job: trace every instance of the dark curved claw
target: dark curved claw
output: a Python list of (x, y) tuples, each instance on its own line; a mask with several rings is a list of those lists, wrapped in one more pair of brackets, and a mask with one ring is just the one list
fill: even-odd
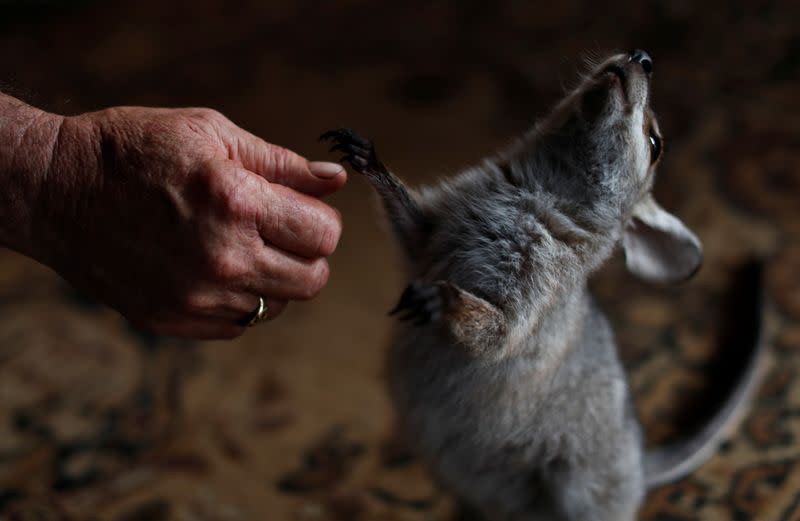
[(444, 294), (446, 287), (439, 283), (432, 284), (414, 281), (403, 292), (397, 305), (388, 314), (393, 315), (402, 314), (398, 316), (398, 320), (411, 322), (416, 326), (421, 326), (442, 317), (447, 300)]
[(415, 294), (417, 290), (416, 287), (419, 283), (415, 281), (406, 288), (401, 295), (400, 299), (397, 304), (389, 313), (389, 315), (394, 315), (404, 310), (411, 309), (416, 301)]
[(360, 156), (354, 155), (350, 155), (348, 161), (356, 168), (365, 168), (369, 164), (368, 160)]
[(342, 152), (347, 153), (351, 152), (351, 150), (350, 146), (343, 143), (338, 143), (330, 147), (328, 151), (331, 153), (336, 152)]
[(334, 141), (334, 145), (330, 148), (330, 152), (341, 152), (346, 155), (340, 159), (341, 163), (347, 162), (357, 171), (362, 174), (371, 175), (386, 174), (387, 172), (384, 166), (377, 158), (373, 144), (368, 140), (360, 136), (350, 129), (345, 128), (341, 128), (323, 133), (320, 137), (321, 140), (327, 140)]
[(363, 147), (369, 148), (371, 146), (371, 142), (359, 135), (350, 128), (340, 128), (338, 129), (330, 130), (322, 134), (319, 139), (322, 141), (329, 140), (334, 140), (342, 142), (351, 142)]

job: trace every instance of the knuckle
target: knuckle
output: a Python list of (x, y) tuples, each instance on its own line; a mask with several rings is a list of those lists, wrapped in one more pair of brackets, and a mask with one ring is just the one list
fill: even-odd
[(271, 168), (273, 176), (276, 182), (281, 183), (283, 182), (287, 175), (291, 161), (291, 155), (289, 151), (282, 147), (274, 145), (269, 145), (269, 157), (271, 160)]
[(218, 280), (225, 281), (230, 281), (238, 279), (245, 274), (245, 268), (242, 262), (236, 255), (226, 252), (212, 257), (210, 264), (211, 276)]
[(225, 218), (235, 219), (244, 217), (250, 214), (252, 206), (251, 201), (251, 196), (244, 185), (246, 180), (239, 175), (233, 176), (225, 176), (220, 173), (218, 175), (221, 179), (217, 179), (212, 195), (216, 203), (216, 206), (221, 215)]
[(319, 241), (317, 249), (319, 255), (325, 256), (329, 256), (335, 251), (342, 233), (342, 224), (340, 215), (332, 209), (328, 208), (319, 223), (320, 230)]
[(209, 307), (207, 300), (204, 295), (194, 292), (190, 292), (183, 296), (179, 301), (179, 308), (183, 311), (189, 314), (201, 313)]
[(199, 118), (214, 123), (221, 123), (227, 121), (226, 117), (218, 111), (214, 109), (204, 107), (196, 110), (195, 115)]
[(235, 218), (243, 216), (247, 214), (250, 208), (249, 199), (243, 190), (234, 188), (225, 192), (224, 193), (220, 202), (223, 214), (229, 217)]
[(323, 259), (320, 259), (315, 262), (301, 293), (301, 298), (304, 300), (309, 300), (314, 298), (318, 295), (328, 282), (330, 271), (327, 261)]

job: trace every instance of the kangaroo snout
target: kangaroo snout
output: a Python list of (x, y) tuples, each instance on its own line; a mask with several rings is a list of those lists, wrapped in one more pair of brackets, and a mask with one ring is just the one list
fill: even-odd
[(640, 64), (644, 72), (648, 75), (652, 73), (653, 69), (653, 61), (649, 54), (645, 50), (635, 49), (629, 52), (629, 62), (634, 63)]

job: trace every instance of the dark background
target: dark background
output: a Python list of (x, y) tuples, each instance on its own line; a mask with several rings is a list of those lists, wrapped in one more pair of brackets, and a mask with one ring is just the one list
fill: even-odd
[[(754, 256), (766, 259), (770, 351), (764, 364), (765, 382), (741, 428), (710, 462), (686, 480), (651, 493), (640, 517), (647, 520), (732, 519), (790, 520), (800, 516), (799, 376), (800, 364), (800, 100), (800, 5), (792, 2), (635, 2), (606, 5), (594, 2), (448, 2), (383, 4), (369, 1), (177, 2), (27, 2), (0, 0), (0, 89), (50, 111), (72, 115), (113, 105), (210, 106), (250, 131), (314, 159), (330, 158), (316, 136), (330, 128), (349, 125), (375, 141), (386, 164), (413, 184), (431, 182), (489, 154), (526, 129), (576, 81), (584, 58), (637, 47), (648, 50), (655, 61), (654, 104), (667, 144), (655, 195), (695, 230), (704, 242), (707, 262), (695, 280), (678, 288), (652, 288), (632, 280), (616, 257), (593, 284), (614, 323), (650, 443), (673, 438), (712, 389), (718, 362), (732, 356), (736, 335), (722, 329), (731, 300), (726, 291), (739, 264)], [(243, 519), (358, 520), (453, 519), (451, 500), (437, 492), (417, 461), (405, 461), (391, 443), (391, 417), (380, 371), (391, 321), (384, 316), (405, 284), (367, 184), (353, 175), (346, 188), (328, 200), (343, 212), (345, 234), (333, 259), (330, 285), (316, 301), (292, 306), (281, 319), (228, 343), (192, 343), (156, 338), (128, 327), (118, 316), (76, 293), (49, 271), (10, 252), (0, 251), (0, 514), (15, 519)]]

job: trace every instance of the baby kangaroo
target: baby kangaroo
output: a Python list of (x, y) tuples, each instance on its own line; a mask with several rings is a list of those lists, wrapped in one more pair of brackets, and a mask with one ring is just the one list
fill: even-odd
[(380, 162), (371, 143), (345, 128), (323, 134), (378, 191), (396, 236), (403, 248), (412, 280), (394, 311), (404, 320), (397, 329), (389, 357), (390, 388), (402, 432), (445, 487), (490, 520), (633, 520), (646, 488), (675, 479), (693, 470), (713, 448), (754, 385), (753, 361), (717, 415), (693, 438), (646, 453), (609, 323), (587, 290), (587, 279), (622, 242), (629, 270), (649, 281), (676, 282), (694, 275), (702, 261), (700, 240), (675, 217), (658, 206), (651, 194), (655, 169), (662, 152), (661, 135), (649, 102), (653, 60), (640, 50), (609, 57), (551, 112), (546, 119), (503, 153), (433, 187), (411, 191)]

